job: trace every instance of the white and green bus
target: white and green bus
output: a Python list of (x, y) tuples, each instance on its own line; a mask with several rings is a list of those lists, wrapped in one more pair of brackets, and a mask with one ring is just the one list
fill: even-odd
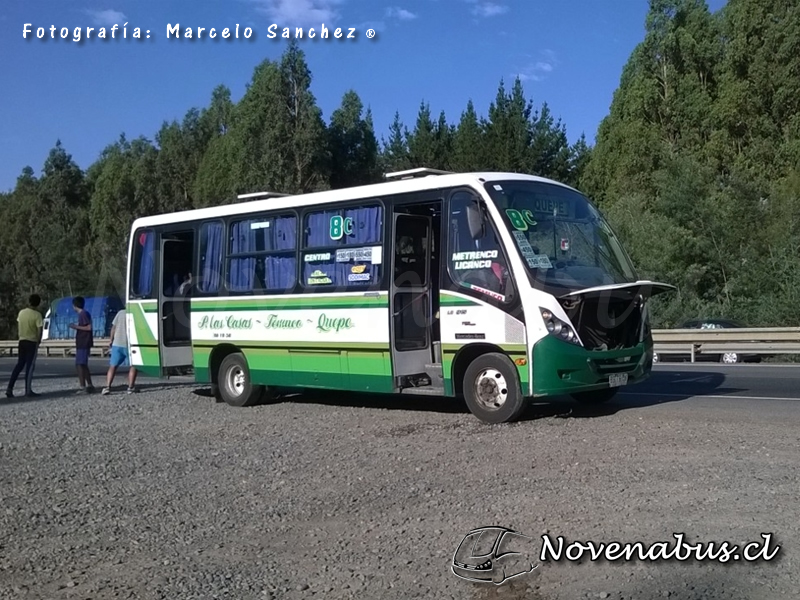
[(191, 368), (198, 383), (210, 383), (217, 399), (235, 406), (252, 405), (286, 388), (319, 388), (365, 392), (463, 397), (471, 413), (487, 423), (507, 422), (519, 416), (531, 398), (564, 395), (592, 404), (610, 399), (620, 386), (640, 381), (652, 371), (652, 337), (648, 322), (648, 299), (673, 287), (639, 279), (626, 252), (598, 210), (576, 189), (544, 178), (512, 173), (448, 173), (425, 168), (387, 175), (385, 183), (293, 196), (264, 193), (238, 197), (238, 203), (136, 219), (131, 231), (128, 271), (128, 330), (132, 365), (153, 377)]

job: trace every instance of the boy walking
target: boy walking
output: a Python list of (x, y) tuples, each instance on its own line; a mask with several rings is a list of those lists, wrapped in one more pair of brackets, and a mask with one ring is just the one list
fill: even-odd
[(38, 294), (32, 294), (29, 298), (28, 306), (20, 311), (18, 315), (18, 362), (13, 370), (6, 391), (6, 398), (14, 397), (13, 391), (17, 380), (24, 367), (25, 370), (25, 397), (34, 397), (40, 395), (32, 391), (32, 379), (38, 347), (42, 337), (43, 325), (43, 319), (41, 314), (38, 310), (41, 300)]
[(110, 393), (117, 368), (121, 366), (129, 366), (128, 377), (128, 394), (136, 392), (135, 385), (137, 373), (135, 367), (129, 365), (129, 360), (126, 315), (126, 311), (124, 308), (117, 312), (112, 323), (110, 349), (110, 365), (107, 374), (107, 382), (101, 393), (105, 395)]
[(93, 393), (95, 389), (92, 382), (88, 364), (91, 349), (93, 346), (93, 332), (91, 314), (84, 310), (85, 300), (83, 297), (78, 296), (73, 299), (73, 308), (78, 314), (78, 324), (71, 323), (69, 327), (76, 330), (76, 368), (78, 376), (80, 388), (76, 393), (81, 394), (86, 394)]

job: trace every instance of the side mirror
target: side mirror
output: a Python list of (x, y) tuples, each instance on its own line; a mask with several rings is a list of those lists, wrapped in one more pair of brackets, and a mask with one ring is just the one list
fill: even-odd
[(467, 207), (467, 218), (470, 235), (472, 239), (478, 239), (484, 236), (484, 219), (477, 200), (476, 200)]

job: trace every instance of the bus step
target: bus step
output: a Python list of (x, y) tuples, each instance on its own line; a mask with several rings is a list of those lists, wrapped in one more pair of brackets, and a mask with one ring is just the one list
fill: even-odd
[(431, 376), (426, 373), (420, 373), (413, 375), (407, 375), (399, 377), (397, 382), (399, 388), (404, 388), (427, 387), (431, 386), (433, 382)]
[(443, 365), (440, 363), (430, 363), (425, 365), (425, 371), (431, 379), (432, 381), (439, 382), (443, 382)]
[(445, 395), (443, 387), (426, 386), (424, 387), (414, 387), (404, 388), (400, 390), (400, 393), (405, 394), (420, 395), (439, 396), (443, 396)]

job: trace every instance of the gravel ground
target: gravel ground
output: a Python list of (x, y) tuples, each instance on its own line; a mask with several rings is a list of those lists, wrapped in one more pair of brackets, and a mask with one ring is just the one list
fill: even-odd
[[(240, 410), (216, 403), (194, 384), (171, 381), (146, 385), (138, 395), (84, 396), (65, 395), (75, 382), (55, 378), (43, 381), (38, 389), (48, 393), (34, 401), (0, 399), (0, 597), (62, 599), (131, 598), (177, 599), (356, 598), (506, 599), (797, 598), (800, 581), (797, 547), (800, 488), (797, 478), (799, 403), (794, 418), (770, 418), (767, 411), (737, 411), (724, 408), (684, 410), (690, 400), (591, 414), (567, 402), (533, 407), (521, 423), (496, 426), (483, 425), (453, 401), (312, 393), (264, 406)], [(760, 563), (699, 561), (542, 561), (536, 570), (499, 586), (466, 582), (448, 569), (455, 549), (469, 529), (499, 524), (540, 540), (542, 534), (586, 542), (673, 542), (672, 532), (684, 532), (690, 541), (745, 544), (770, 531), (781, 548), (775, 560)]]

